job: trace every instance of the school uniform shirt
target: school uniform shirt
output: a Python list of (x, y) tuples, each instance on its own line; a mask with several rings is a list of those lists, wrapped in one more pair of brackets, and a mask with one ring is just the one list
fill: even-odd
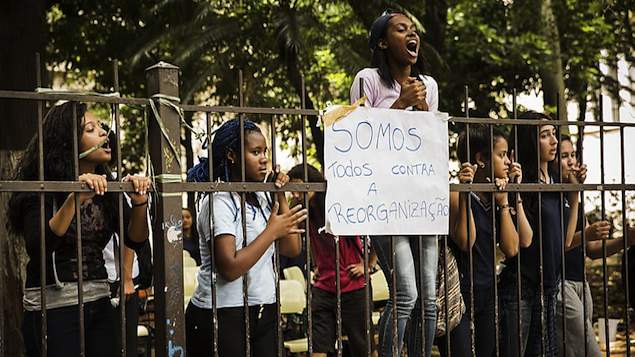
[[(471, 207), (473, 213), (476, 230), (476, 237), (472, 250), (473, 275), (475, 288), (484, 288), (491, 287), (494, 282), (494, 263), (493, 259), (495, 254), (492, 239), (493, 239), (492, 222), (492, 203), (484, 203), (476, 193), (470, 193)], [(469, 253), (461, 250), (452, 242), (456, 252), (458, 267), (460, 275), (461, 292), (469, 292)], [(496, 228), (498, 232), (500, 225), (500, 219), (497, 211)]]
[[(350, 90), (350, 94), (351, 104), (360, 99), (360, 79), (363, 78), (364, 86), (364, 94), (367, 98), (365, 106), (369, 107), (384, 108), (390, 108), (399, 97), (401, 90), (401, 85), (395, 80), (393, 87), (387, 87), (381, 79), (378, 68), (365, 68), (357, 73)], [(431, 112), (438, 111), (438, 85), (433, 77), (425, 75), (420, 75), (420, 78), (426, 88), (426, 102)], [(405, 109), (408, 110), (412, 109), (412, 106)]]
[[(235, 246), (237, 251), (243, 248), (244, 239), (242, 224), (242, 214), (240, 210), (240, 196), (235, 193), (221, 192), (213, 194), (213, 212), (212, 223), (209, 216), (210, 202), (208, 195), (203, 201), (198, 217), (198, 226), (202, 264), (198, 276), (198, 285), (191, 299), (192, 304), (200, 308), (211, 309), (211, 262), (208, 244), (211, 240), (212, 229), (215, 238), (224, 235), (231, 235), (235, 237)], [(273, 264), (274, 245), (272, 244), (251, 269), (247, 272), (248, 292), (248, 302), (249, 306), (265, 304), (272, 304), (276, 302), (275, 287), (276, 281)], [(271, 212), (269, 201), (263, 192), (257, 192), (256, 195), (260, 208), (245, 202), (246, 214), (246, 240), (247, 246), (258, 237), (265, 229)], [(232, 281), (226, 281), (216, 269), (216, 300), (218, 308), (235, 307), (243, 306), (243, 281), (242, 277)]]
[[(324, 232), (320, 234), (316, 226), (311, 222), (309, 231), (314, 262), (317, 272), (314, 284), (315, 287), (328, 292), (336, 293), (336, 287), (335, 236)], [(365, 286), (365, 279), (363, 275), (357, 278), (352, 278), (348, 273), (346, 269), (349, 265), (357, 264), (363, 261), (363, 247), (360, 238), (356, 236), (348, 236), (339, 238), (340, 257), (339, 262), (340, 286), (342, 294), (360, 289)]]
[[(541, 196), (541, 223), (538, 219), (536, 211), (535, 218), (528, 220), (533, 230), (533, 236), (531, 245), (526, 248), (521, 248), (521, 276), (527, 280), (537, 289), (540, 283), (540, 275), (539, 271), (540, 261), (539, 250), (540, 232), (540, 222), (542, 225), (543, 265), (543, 273), (545, 290), (551, 290), (556, 289), (561, 277), (562, 251), (562, 247), (563, 237), (561, 227), (561, 208), (560, 193), (554, 192), (543, 192)], [(511, 276), (515, 276), (517, 256), (506, 259), (504, 271), (501, 275)]]

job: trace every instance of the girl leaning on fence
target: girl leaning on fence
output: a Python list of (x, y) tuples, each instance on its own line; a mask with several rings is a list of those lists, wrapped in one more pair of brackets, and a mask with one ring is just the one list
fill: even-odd
[[(521, 263), (521, 277), (517, 276), (517, 256), (506, 259), (499, 279), (501, 308), (501, 354), (506, 355), (533, 356), (556, 356), (558, 352), (555, 321), (556, 297), (561, 278), (562, 246), (568, 247), (572, 244), (577, 223), (579, 195), (575, 192), (567, 193), (567, 200), (561, 201), (560, 192), (522, 192), (521, 197), (534, 235), (529, 247), (520, 249)], [(522, 165), (526, 183), (552, 184), (558, 181), (559, 176), (550, 163), (556, 159), (558, 152), (558, 139), (557, 128), (548, 122), (552, 119), (546, 114), (534, 112), (527, 112), (520, 115), (521, 119), (542, 120), (546, 123), (539, 125), (519, 125), (517, 134), (519, 151), (518, 160)], [(581, 170), (564, 177), (566, 183), (577, 183), (585, 180), (586, 170)], [(521, 330), (518, 332), (517, 309), (521, 310)], [(517, 297), (517, 281), (521, 282), (520, 306)], [(519, 332), (521, 337), (521, 351), (518, 351), (518, 336)], [(542, 260), (540, 254), (540, 244), (542, 244)], [(544, 300), (544, 310), (540, 307)], [(566, 209), (565, 215), (560, 214)]]
[[(452, 192), (451, 197), (451, 236), (457, 257), (460, 272), (461, 290), (468, 310), (464, 318), (470, 316), (470, 301), (469, 250), (472, 250), (475, 350), (475, 356), (494, 356), (496, 343), (495, 326), (496, 317), (494, 289), (495, 279), (495, 240), (506, 258), (516, 257), (519, 247), (526, 248), (531, 244), (532, 230), (524, 211), (523, 203), (518, 194), (509, 194), (505, 192), (495, 192), (493, 202), (491, 193), (481, 192), (462, 193)], [(462, 131), (458, 137), (457, 153), (462, 164), (459, 174), (459, 182), (489, 183), (494, 182), (499, 190), (503, 191), (508, 183), (522, 183), (522, 164), (510, 161), (508, 141), (503, 133), (495, 128), (491, 131), (489, 127), (484, 125), (471, 125), (469, 133), (469, 150), (470, 156), (468, 161), (467, 130)], [(467, 202), (469, 198), (471, 209), (469, 239), (467, 233)], [(493, 231), (493, 220), (497, 225)], [(494, 178), (491, 178), (492, 166)], [(457, 221), (453, 216), (460, 217)], [(519, 228), (517, 232), (516, 222)]]
[[(589, 284), (585, 280), (585, 266), (582, 245), (582, 230), (584, 230), (586, 245), (586, 257), (593, 259), (599, 259), (603, 257), (602, 240), (606, 240), (606, 253), (607, 257), (622, 251), (624, 244), (623, 238), (610, 239), (611, 227), (609, 221), (599, 221), (589, 224), (583, 214), (579, 219), (571, 246), (566, 249), (565, 258), (565, 272), (564, 291), (561, 286), (556, 309), (559, 352), (561, 356), (578, 356), (585, 355), (585, 350), (588, 356), (601, 356), (600, 349), (596, 340), (591, 321), (593, 313), (593, 303)], [(563, 179), (587, 168), (578, 160), (574, 146), (569, 136), (561, 135), (560, 150), (560, 171)], [(567, 330), (563, 334), (562, 327), (563, 312), (562, 308), (563, 300), (565, 304), (564, 317), (566, 321)], [(630, 235), (628, 245), (633, 245), (635, 241), (635, 235)], [(566, 342), (566, 352), (563, 346), (562, 342)], [(586, 316), (584, 304), (586, 298)]]
[[(211, 283), (211, 249), (213, 244), (215, 270), (218, 274), (216, 282), (216, 297), (219, 356), (244, 356), (246, 349), (243, 298), (243, 275), (247, 275), (250, 337), (249, 342), (253, 356), (275, 356), (277, 352), (276, 331), (277, 320), (276, 303), (276, 278), (273, 264), (274, 242), (278, 241), (281, 255), (296, 256), (301, 252), (301, 240), (299, 234), (305, 231), (296, 226), (306, 218), (308, 212), (298, 204), (290, 210), (283, 191), (277, 193), (275, 203), (272, 196), (264, 192), (248, 192), (243, 207), (240, 194), (230, 192), (220, 192), (205, 196), (202, 201), (198, 218), (202, 264), (198, 277), (198, 285), (186, 311), (186, 335), (188, 356), (208, 356), (212, 354), (213, 334)], [(208, 172), (210, 161), (206, 159), (188, 171), (188, 180), (200, 182), (221, 181), (229, 182), (241, 180), (241, 166), (244, 160), (245, 180), (251, 182), (263, 182), (269, 174), (266, 140), (258, 126), (248, 120), (244, 120), (244, 147), (241, 147), (241, 127), (238, 118), (224, 123), (216, 132), (212, 142), (213, 154), (212, 163), (214, 177), (210, 178)], [(275, 172), (275, 186), (281, 189), (290, 179), (283, 172)], [(210, 220), (210, 205), (213, 205), (213, 215)], [(246, 234), (243, 235), (243, 218)]]
[[(77, 193), (53, 193), (45, 195), (44, 238), (40, 234), (40, 208), (38, 194), (22, 192), (13, 194), (9, 203), (9, 224), (12, 231), (24, 237), (29, 258), (26, 270), (26, 286), (24, 294), (24, 310), (23, 332), (27, 356), (41, 356), (41, 313), (40, 288), (45, 289), (47, 316), (47, 356), (80, 356), (80, 326), (78, 304), (77, 236), (78, 230), (75, 212), (76, 195), (79, 195), (82, 249), (85, 352), (87, 356), (112, 356), (116, 354), (114, 323), (115, 313), (110, 301), (110, 292), (102, 251), (113, 235), (118, 232), (119, 213), (124, 215), (125, 244), (132, 248), (140, 247), (149, 235), (146, 214), (148, 201), (147, 192), (150, 182), (146, 177), (126, 176), (122, 181), (133, 182), (135, 190), (130, 196), (132, 208), (124, 203), (124, 212), (118, 212), (117, 195), (107, 192), (107, 182), (113, 180), (107, 165), (111, 160), (110, 142), (98, 119), (90, 112), (86, 112), (86, 105), (74, 101), (51, 107), (43, 122), (44, 179), (48, 181), (74, 181), (76, 174), (92, 191)], [(38, 180), (38, 137), (34, 136), (18, 166), (16, 180)], [(40, 240), (45, 239), (46, 274), (44, 287), (40, 286)], [(79, 173), (74, 170), (73, 141), (78, 140), (79, 157)], [(76, 120), (78, 138), (73, 138), (74, 120)]]
[[(357, 73), (350, 91), (351, 103), (356, 102), (360, 97), (360, 79), (363, 79), (363, 93), (366, 97), (365, 105), (371, 107), (411, 110), (438, 111), (438, 87), (436, 81), (430, 76), (426, 75), (423, 56), (420, 50), (420, 39), (415, 25), (407, 15), (398, 12), (392, 13), (386, 12), (374, 21), (369, 35), (369, 46), (372, 52), (371, 68), (366, 68)], [(392, 329), (396, 328), (398, 336), (397, 350), (401, 351), (407, 325), (419, 295), (422, 299), (425, 316), (423, 323), (425, 332), (424, 352), (427, 357), (431, 354), (436, 324), (436, 295), (435, 284), (438, 258), (437, 237), (427, 236), (420, 240), (424, 267), (420, 292), (417, 288), (414, 259), (410, 244), (415, 237), (394, 236), (396, 281), (392, 281), (392, 274), (386, 273), (389, 285), (396, 284), (396, 306), (389, 300), (379, 322), (379, 347), (381, 356), (393, 356)], [(391, 249), (391, 237), (371, 237), (373, 247), (378, 256), (380, 265), (385, 272), (392, 271), (390, 255)], [(392, 326), (392, 309), (397, 309), (397, 326)], [(418, 334), (416, 329), (412, 329), (410, 341), (416, 340)], [(421, 349), (417, 346), (408, 351), (412, 355)]]

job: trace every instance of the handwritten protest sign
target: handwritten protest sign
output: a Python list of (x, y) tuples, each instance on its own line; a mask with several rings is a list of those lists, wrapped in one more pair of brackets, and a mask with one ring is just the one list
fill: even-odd
[(449, 217), (448, 146), (447, 114), (359, 107), (343, 118), (325, 125), (325, 172), (328, 184), (326, 198), (326, 230), (337, 235), (392, 235), (447, 234)]

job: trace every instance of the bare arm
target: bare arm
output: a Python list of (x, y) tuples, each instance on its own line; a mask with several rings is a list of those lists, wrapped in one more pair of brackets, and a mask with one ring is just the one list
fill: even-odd
[(135, 242), (143, 242), (149, 237), (149, 231), (147, 217), (148, 198), (147, 191), (151, 183), (148, 177), (134, 176), (129, 175), (124, 178), (123, 182), (132, 182), (135, 192), (129, 194), (132, 202), (132, 207), (130, 219), (128, 227), (128, 237)]
[[(293, 234), (288, 234), (283, 238), (279, 240), (279, 244), (280, 254), (289, 257), (296, 257), (301, 253), (302, 249), (302, 242), (300, 234), (296, 233), (291, 233)], [(276, 192), (277, 200), (280, 204), (280, 213), (286, 213), (290, 211), (289, 207), (288, 202), (285, 196), (284, 192)]]
[(450, 236), (460, 249), (464, 251), (471, 249), (475, 242), (476, 238), (476, 229), (472, 211), (470, 211), (469, 225), (470, 229), (469, 242), (468, 241), (467, 226), (468, 228), (467, 201), (468, 193), (450, 192)]
[[(470, 235), (468, 240), (468, 224), (467, 207), (468, 193), (450, 192), (450, 204), (449, 231), (451, 239), (455, 242), (460, 249), (464, 251), (471, 249), (475, 242), (476, 238), (476, 229), (473, 214), (470, 209), (469, 223)], [(459, 183), (472, 183), (477, 167), (467, 162), (461, 164), (461, 169), (458, 174)]]
[[(75, 193), (70, 193), (62, 205), (49, 221), (48, 223), (51, 230), (54, 234), (60, 237), (65, 235), (75, 216), (76, 211), (75, 202)], [(105, 175), (90, 174), (79, 175), (79, 181), (87, 184), (92, 191), (79, 193), (79, 198), (80, 204), (92, 198), (96, 195), (104, 195), (107, 190), (107, 181)]]
[[(602, 258), (603, 254), (602, 249), (602, 241), (588, 241), (587, 244), (587, 256), (592, 259), (597, 259)], [(624, 243), (623, 238), (616, 238), (612, 239), (606, 240), (606, 245), (607, 257), (611, 256), (624, 249)]]
[(295, 206), (294, 208), (285, 213), (278, 214), (280, 202), (276, 202), (273, 209), (266, 228), (250, 243), (242, 249), (236, 250), (235, 241), (235, 236), (228, 234), (223, 234), (215, 237), (214, 253), (219, 272), (227, 281), (233, 281), (248, 272), (262, 256), (273, 242), (290, 234), (297, 235), (305, 231), (297, 228), (297, 223), (305, 219), (308, 211), (302, 210), (300, 205)]
[(522, 248), (526, 248), (530, 246), (532, 242), (533, 235), (533, 231), (525, 213), (524, 208), (520, 199), (520, 195), (518, 195), (517, 203), (516, 207), (519, 231), (520, 245)]
[(570, 210), (569, 217), (566, 228), (565, 245), (565, 249), (570, 248), (574, 243), (574, 239), (578, 222), (578, 217), (579, 197), (578, 192), (571, 192), (569, 195), (569, 200)]
[(133, 269), (134, 259), (135, 254), (134, 250), (124, 246), (124, 264), (123, 269), (124, 287), (124, 291), (125, 295), (129, 295), (135, 292), (132, 273), (133, 273)]

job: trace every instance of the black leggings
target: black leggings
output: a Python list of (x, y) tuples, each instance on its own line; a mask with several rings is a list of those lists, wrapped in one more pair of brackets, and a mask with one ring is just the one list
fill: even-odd
[[(250, 340), (251, 357), (277, 357), (276, 334), (277, 329), (276, 304), (249, 306)], [(243, 306), (217, 309), (218, 319), (218, 351), (220, 357), (236, 357), (245, 355), (246, 342)], [(185, 316), (186, 322), (186, 348), (188, 357), (206, 357), (211, 356), (213, 339), (212, 320), (212, 310), (200, 308), (190, 302), (187, 307)]]
[[(84, 310), (85, 356), (90, 357), (111, 357), (116, 355), (115, 332), (113, 328), (115, 321), (115, 314), (109, 298), (104, 298), (96, 301), (85, 303)], [(80, 352), (79, 321), (79, 314), (78, 305), (47, 310), (47, 357), (68, 357), (79, 356)], [(23, 331), (26, 353), (28, 357), (41, 357), (41, 311), (26, 311), (23, 320)]]

